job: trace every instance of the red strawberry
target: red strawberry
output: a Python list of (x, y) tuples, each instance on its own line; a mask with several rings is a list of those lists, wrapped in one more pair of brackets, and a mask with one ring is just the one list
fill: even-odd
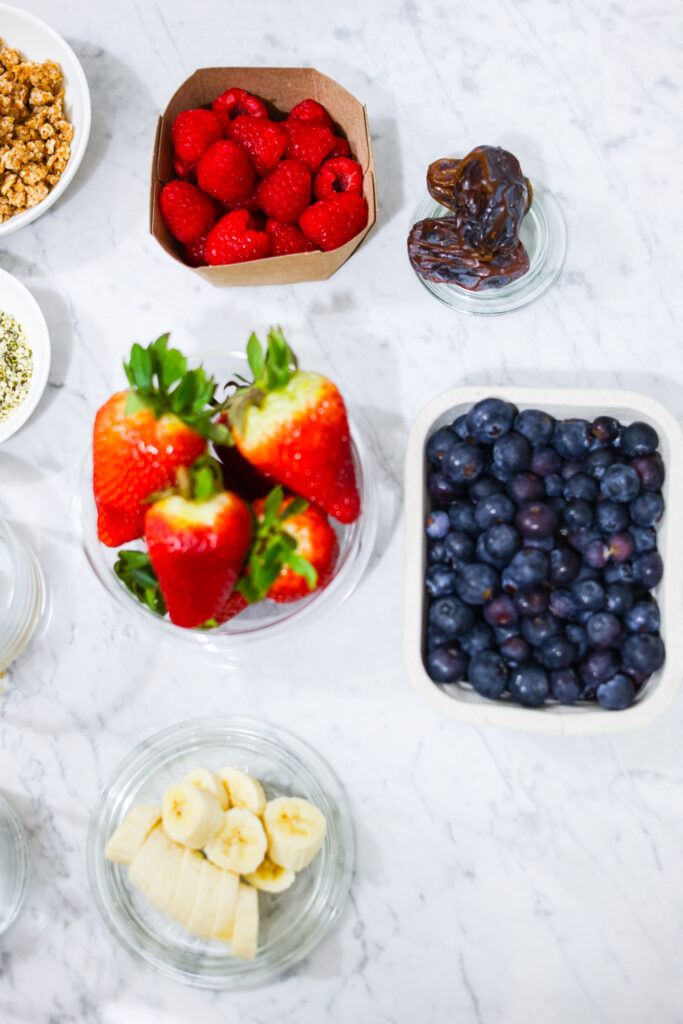
[(173, 123), (172, 132), (173, 146), (178, 157), (191, 164), (198, 162), (206, 151), (213, 143), (222, 138), (223, 134), (220, 123), (216, 115), (210, 111), (203, 109), (194, 109), (179, 113)]
[[(284, 603), (298, 600), (308, 595), (313, 589), (322, 590), (331, 579), (336, 564), (339, 548), (337, 535), (324, 514), (317, 506), (309, 504), (304, 509), (288, 515), (281, 521), (281, 529), (296, 541), (296, 549), (287, 556), (287, 560), (265, 596), (277, 602)], [(253, 503), (253, 511), (260, 523), (264, 520), (265, 503), (262, 498)], [(284, 512), (296, 499), (291, 495), (282, 500), (279, 511)], [(300, 559), (305, 559), (308, 564), (304, 566)], [(316, 575), (310, 574), (311, 565)]]
[(270, 218), (266, 223), (265, 228), (266, 233), (270, 236), (272, 243), (271, 255), (276, 256), (305, 252), (316, 251), (316, 246), (293, 224), (284, 224)]
[(285, 156), (299, 160), (312, 174), (316, 171), (322, 162), (334, 147), (335, 143), (335, 138), (332, 130), (323, 125), (311, 124), (301, 121), (289, 120), (282, 123), (283, 130), (287, 132), (289, 140)]
[(351, 152), (348, 141), (344, 138), (340, 137), (336, 137), (334, 147), (328, 154), (329, 158), (340, 157), (351, 157)]
[(335, 385), (321, 375), (296, 369), (295, 359), (279, 328), (269, 332), (267, 353), (265, 357), (257, 338), (252, 334), (247, 347), (247, 354), (254, 376), (254, 384), (236, 391), (229, 407), (229, 420), (235, 442), (242, 455), (261, 471), (291, 490), (320, 506), (325, 512), (344, 523), (354, 522), (360, 512), (360, 502), (352, 456), (348, 421), (344, 402)]
[(345, 192), (328, 199), (321, 200), (309, 207), (300, 218), (299, 225), (306, 236), (324, 251), (332, 250), (344, 244), (358, 234), (367, 225), (368, 215), (367, 203), (363, 197), (354, 192)]
[(248, 117), (240, 115), (232, 123), (229, 136), (245, 151), (252, 161), (258, 175), (265, 175), (280, 161), (288, 144), (288, 137), (277, 124), (263, 118)]
[(296, 223), (311, 201), (311, 175), (298, 160), (284, 159), (269, 174), (264, 177), (255, 190), (254, 197), (268, 217), (284, 223)]
[(338, 157), (325, 160), (315, 175), (313, 189), (316, 199), (326, 199), (342, 192), (355, 192), (362, 195), (363, 183), (363, 173), (360, 164), (353, 160), (343, 157)]
[(323, 106), (316, 101), (310, 98), (302, 101), (293, 108), (288, 115), (287, 120), (297, 120), (308, 123), (322, 125), (333, 130), (333, 123), (329, 114)]
[(268, 118), (267, 109), (261, 100), (244, 90), (236, 88), (231, 88), (219, 96), (212, 104), (212, 111), (217, 117), (226, 136), (230, 134), (231, 122), (240, 115), (263, 118)]
[(160, 194), (160, 207), (163, 219), (171, 234), (180, 241), (186, 243), (192, 242), (207, 231), (213, 224), (216, 218), (216, 204), (196, 186), (184, 181), (172, 181), (165, 185)]
[(261, 259), (271, 255), (271, 240), (265, 233), (257, 230), (257, 226), (247, 210), (237, 210), (222, 218), (208, 234), (206, 245), (206, 258), (209, 265), (222, 265)]
[(206, 243), (207, 235), (203, 234), (192, 242), (183, 246), (183, 254), (184, 260), (190, 267), (195, 267), (207, 265), (206, 254)]
[(173, 160), (174, 171), (178, 179), (190, 181), (192, 183), (196, 183), (197, 162), (192, 163), (184, 160), (174, 153)]
[(253, 191), (256, 179), (253, 165), (241, 148), (234, 141), (223, 139), (212, 144), (199, 162), (197, 176), (199, 187), (221, 202), (234, 207), (245, 201)]

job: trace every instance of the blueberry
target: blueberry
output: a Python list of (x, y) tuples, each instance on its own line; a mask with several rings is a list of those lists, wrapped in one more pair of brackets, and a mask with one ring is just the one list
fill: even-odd
[(536, 409), (525, 409), (518, 414), (514, 422), (514, 430), (524, 436), (531, 445), (535, 448), (550, 444), (555, 428), (555, 419), (547, 413)]
[(557, 513), (545, 502), (532, 502), (522, 506), (515, 517), (515, 525), (523, 538), (542, 538), (551, 537), (558, 525)]
[(581, 471), (566, 481), (562, 494), (566, 501), (570, 501), (573, 499), (581, 499), (591, 502), (595, 500), (599, 492), (599, 484), (593, 477), (589, 476)]
[(548, 582), (554, 587), (562, 587), (574, 581), (580, 570), (580, 560), (575, 551), (569, 548), (554, 548), (549, 555), (549, 571)]
[(570, 481), (573, 477), (582, 473), (584, 467), (582, 461), (576, 460), (568, 460), (563, 462), (560, 471), (561, 476), (565, 482)]
[(518, 506), (529, 502), (542, 501), (546, 493), (543, 480), (539, 477), (532, 473), (526, 472), (522, 473), (516, 473), (510, 480), (507, 485), (507, 492), (509, 496)]
[(637, 526), (631, 526), (630, 533), (634, 540), (635, 550), (637, 554), (656, 549), (656, 534), (655, 529)]
[(443, 539), (449, 531), (450, 525), (450, 521), (447, 513), (443, 511), (434, 511), (427, 516), (425, 528), (425, 532), (430, 539)]
[(529, 469), (535, 474), (542, 477), (558, 474), (562, 464), (562, 460), (555, 450), (551, 447), (534, 449)]
[(633, 633), (655, 633), (659, 631), (661, 624), (659, 609), (655, 602), (639, 601), (628, 612), (625, 617), (625, 623), (628, 630)]
[(520, 538), (513, 526), (506, 523), (501, 523), (493, 526), (481, 534), (477, 542), (477, 556), (479, 560), (489, 563), (498, 568), (503, 568), (512, 558), (521, 546)]
[(539, 615), (548, 609), (548, 596), (543, 590), (537, 589), (530, 589), (526, 590), (521, 590), (516, 594), (514, 599), (516, 608), (519, 615), (533, 617)]
[(530, 666), (522, 666), (512, 672), (509, 684), (510, 694), (520, 703), (529, 707), (536, 707), (541, 706), (549, 693), (550, 687), (547, 673), (542, 667), (532, 665)]
[(549, 607), (552, 614), (558, 618), (565, 620), (571, 620), (577, 618), (579, 611), (579, 604), (574, 594), (569, 590), (562, 588), (558, 588), (552, 591), (549, 601)]
[(450, 502), (462, 496), (464, 492), (462, 485), (455, 484), (448, 482), (441, 472), (433, 471), (428, 474), (427, 481), (427, 490), (430, 496), (436, 501), (443, 504)]
[(622, 662), (625, 670), (650, 675), (663, 664), (665, 655), (664, 646), (660, 637), (649, 633), (633, 634), (626, 639), (622, 647)]
[(665, 477), (665, 470), (663, 461), (658, 452), (648, 456), (640, 456), (632, 459), (630, 464), (637, 472), (641, 480), (641, 485), (644, 491), (656, 491), (662, 488)]
[(511, 432), (496, 440), (493, 446), (493, 457), (495, 465), (506, 472), (515, 473), (521, 472), (529, 466), (531, 459), (531, 447), (527, 439), (517, 432)]
[(549, 564), (547, 555), (542, 551), (532, 548), (524, 548), (513, 557), (508, 568), (510, 577), (518, 587), (532, 587), (545, 581), (547, 577)]
[(442, 473), (449, 482), (457, 484), (464, 483), (476, 479), (483, 471), (485, 464), (484, 456), (480, 447), (470, 442), (457, 442), (444, 453), (441, 465)]
[(487, 398), (477, 403), (467, 414), (467, 427), (472, 437), (484, 444), (493, 444), (496, 439), (505, 434), (511, 429), (514, 417), (514, 409), (509, 403), (497, 398)]
[(493, 494), (501, 492), (501, 482), (487, 473), (482, 473), (482, 475), (468, 484), (467, 491), (470, 500), (474, 503)]
[(522, 618), (521, 630), (522, 636), (534, 647), (539, 647), (547, 641), (558, 635), (559, 631), (559, 624), (557, 619), (549, 612), (545, 612), (532, 618), (526, 617)]
[(546, 537), (527, 537), (523, 538), (523, 547), (536, 549), (548, 553), (554, 548), (555, 540), (554, 536), (548, 536)]
[(467, 440), (470, 436), (467, 422), (468, 418), (466, 413), (463, 413), (456, 418), (450, 425), (448, 429), (461, 440)]
[(567, 534), (567, 540), (570, 545), (582, 554), (592, 541), (601, 539), (600, 534), (597, 530), (591, 527), (581, 527), (574, 530), (570, 530)]
[(459, 638), (459, 642), (464, 651), (471, 657), (481, 651), (492, 648), (494, 641), (493, 632), (484, 622), (475, 622), (471, 629), (469, 630)]
[(507, 495), (500, 493), (483, 498), (477, 502), (474, 511), (474, 520), (479, 530), (484, 531), (495, 524), (511, 522), (516, 511), (513, 503)]
[(617, 461), (617, 457), (613, 450), (609, 448), (598, 448), (587, 455), (584, 461), (584, 471), (598, 481), (601, 481), (607, 469)]
[(430, 678), (436, 682), (443, 683), (454, 683), (463, 677), (467, 663), (463, 652), (456, 643), (448, 646), (435, 648), (427, 653), (425, 660), (425, 667)]
[(604, 539), (600, 538), (590, 542), (583, 551), (583, 557), (586, 564), (593, 568), (601, 568), (605, 566), (609, 560), (609, 549)]
[(600, 501), (595, 508), (595, 522), (597, 527), (604, 533), (613, 533), (625, 530), (629, 522), (629, 514), (627, 509), (623, 504), (619, 504), (609, 501)]
[(531, 649), (528, 643), (522, 637), (515, 635), (504, 640), (500, 643), (499, 650), (502, 657), (509, 663), (515, 665), (529, 660), (531, 656)]
[(633, 556), (635, 549), (635, 545), (632, 536), (627, 532), (611, 534), (606, 541), (608, 558), (614, 562), (624, 562), (628, 560)]
[(578, 675), (574, 668), (569, 667), (551, 672), (551, 693), (553, 697), (561, 703), (568, 704), (579, 700), (582, 693), (582, 685)]
[(500, 649), (501, 644), (514, 637), (518, 636), (519, 631), (516, 625), (511, 625), (509, 626), (492, 626), (493, 630), (495, 643), (494, 646)]
[(498, 574), (492, 566), (482, 563), (473, 562), (465, 566), (460, 572), (457, 583), (457, 592), (459, 596), (467, 605), (483, 605), (492, 599), (498, 592), (500, 585)]
[[(503, 485), (507, 485), (513, 474), (513, 472), (494, 463), (490, 463), (489, 470), (492, 475)], [(501, 491), (505, 489), (505, 486), (500, 488)]]
[(466, 500), (459, 500), (452, 503), (448, 509), (448, 513), (451, 525), (455, 530), (464, 532), (476, 537), (480, 532), (474, 520), (474, 508), (470, 502)]
[(587, 421), (580, 419), (571, 419), (557, 422), (552, 441), (553, 446), (560, 456), (566, 459), (578, 459), (588, 452), (593, 438), (590, 425)]
[(426, 573), (425, 581), (425, 585), (427, 593), (431, 598), (435, 599), (454, 594), (456, 589), (457, 574), (455, 570), (446, 565), (436, 564), (429, 567)]
[(500, 697), (506, 686), (508, 678), (508, 670), (504, 660), (497, 652), (486, 650), (472, 656), (468, 669), (468, 680), (478, 694), (493, 699)]
[(636, 525), (646, 527), (653, 527), (661, 520), (664, 510), (664, 501), (661, 494), (657, 492), (648, 491), (641, 494), (631, 502), (629, 508), (631, 519)]
[(514, 596), (520, 588), (520, 584), (508, 565), (502, 570), (501, 577), (501, 589), (508, 594)]
[(621, 428), (619, 422), (614, 418), (607, 416), (600, 416), (593, 421), (590, 428), (592, 436), (598, 441), (604, 444), (609, 444), (616, 440), (619, 436)]
[(502, 626), (510, 626), (515, 624), (518, 618), (518, 614), (512, 598), (508, 595), (502, 594), (495, 598), (485, 606), (483, 614), (487, 623), (493, 627)]
[(603, 648), (591, 650), (579, 663), (579, 673), (588, 691), (584, 691), (584, 696), (592, 698), (598, 685), (613, 677), (619, 669), (619, 657), (613, 648)]
[(634, 604), (634, 596), (632, 587), (628, 583), (616, 582), (607, 585), (605, 589), (605, 610), (615, 615), (623, 616), (629, 612)]
[(646, 456), (653, 454), (658, 447), (659, 439), (656, 430), (648, 424), (641, 422), (634, 422), (623, 429), (620, 445), (621, 450), (627, 457)]
[(581, 568), (577, 577), (577, 581), (581, 581), (587, 579), (601, 581), (602, 577), (599, 571), (588, 566), (584, 563)]
[(635, 578), (634, 566), (632, 562), (628, 561), (619, 563), (615, 562), (608, 562), (603, 571), (603, 575), (604, 579), (607, 584), (622, 583), (631, 584)]
[(561, 475), (556, 473), (554, 473), (545, 477), (545, 492), (548, 498), (559, 498), (563, 493), (565, 482)]
[(618, 645), (622, 635), (621, 621), (614, 614), (607, 612), (598, 612), (591, 616), (586, 623), (586, 632), (590, 645), (597, 648), (614, 647)]
[(576, 623), (568, 623), (565, 628), (565, 635), (575, 644), (577, 651), (577, 660), (582, 659), (589, 650), (589, 646), (585, 628), (583, 625)]
[(656, 550), (637, 555), (633, 563), (633, 577), (635, 582), (641, 584), (649, 589), (655, 587), (661, 580), (663, 573), (663, 564), (660, 555)]
[(593, 612), (600, 611), (604, 607), (605, 595), (604, 589), (598, 581), (590, 579), (577, 580), (573, 585), (571, 589), (573, 594), (577, 601), (578, 605), (580, 611), (589, 611)]
[(554, 670), (566, 668), (574, 663), (577, 653), (576, 645), (569, 639), (560, 636), (547, 640), (538, 648), (537, 655), (538, 660), (545, 668)]
[(443, 542), (447, 561), (455, 568), (460, 569), (466, 564), (473, 559), (475, 548), (474, 541), (470, 535), (462, 531), (454, 530), (450, 530)]
[(428, 542), (427, 549), (427, 562), (430, 564), (444, 564), (448, 561), (446, 548), (444, 542), (440, 540)]
[(580, 499), (576, 499), (568, 502), (565, 506), (563, 512), (563, 521), (566, 527), (570, 531), (574, 531), (592, 525), (594, 518), (594, 509), (592, 504), (585, 500)]
[(637, 472), (631, 466), (620, 464), (614, 464), (606, 470), (600, 482), (601, 491), (607, 499), (619, 503), (627, 503), (636, 498), (640, 490), (640, 478)]
[(610, 710), (623, 710), (632, 704), (635, 696), (635, 687), (633, 681), (627, 676), (622, 673), (618, 673), (611, 679), (598, 686), (596, 694), (598, 701), (603, 708)]
[(442, 635), (443, 642), (447, 642), (466, 633), (472, 626), (474, 622), (474, 615), (471, 609), (466, 606), (456, 596), (448, 596), (436, 600), (429, 609), (428, 620), (429, 624), (433, 629), (435, 636)]
[(450, 430), (446, 428), (440, 428), (427, 440), (426, 451), (427, 457), (432, 464), (439, 470), (444, 456), (447, 451), (454, 446), (456, 440)]

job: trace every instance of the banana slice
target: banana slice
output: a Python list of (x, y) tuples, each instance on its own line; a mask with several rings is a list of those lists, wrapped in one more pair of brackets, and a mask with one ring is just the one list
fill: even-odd
[(295, 879), (295, 873), (275, 863), (267, 855), (255, 872), (245, 875), (245, 881), (259, 890), (271, 893), (278, 893), (286, 890), (292, 885)]
[(211, 938), (213, 925), (216, 912), (216, 902), (222, 875), (221, 870), (207, 860), (203, 860), (200, 872), (198, 889), (195, 900), (184, 927), (193, 934), (205, 938)]
[(188, 773), (182, 781), (195, 786), (210, 793), (217, 799), (223, 811), (227, 810), (229, 805), (228, 793), (221, 779), (213, 772), (201, 767), (197, 767)]
[(184, 848), (177, 885), (169, 905), (166, 910), (167, 915), (185, 927), (194, 905), (198, 893), (202, 866), (206, 862), (204, 857), (196, 851), (188, 848)]
[(130, 866), (129, 873), (129, 882), (145, 895), (152, 884), (156, 875), (168, 852), (173, 845), (161, 826), (157, 825), (151, 831)]
[(161, 818), (161, 809), (157, 805), (149, 804), (140, 804), (133, 808), (110, 837), (105, 848), (105, 857), (111, 861), (126, 865), (130, 865), (141, 848), (148, 835)]
[(231, 951), (234, 956), (243, 959), (253, 959), (257, 953), (259, 920), (258, 896), (257, 889), (240, 882), (237, 900), (231, 943)]
[(268, 802), (264, 812), (263, 819), (268, 841), (268, 853), (272, 861), (292, 871), (297, 871), (307, 866), (314, 858), (322, 847), (326, 831), (325, 818), (318, 808), (303, 798), (287, 797), (278, 797)]
[(211, 935), (214, 939), (224, 942), (230, 942), (232, 935), (239, 888), (239, 876), (229, 871), (221, 870), (221, 874)]
[(205, 855), (214, 863), (220, 867), (238, 874), (247, 874), (256, 870), (265, 856), (267, 845), (267, 840), (262, 823), (253, 813), (244, 808), (233, 807), (224, 813), (222, 829), (204, 846)]
[(245, 808), (257, 816), (262, 814), (266, 804), (266, 799), (264, 791), (259, 781), (245, 772), (231, 767), (221, 768), (217, 773), (223, 784), (228, 794), (231, 807), (238, 807)]
[(166, 913), (173, 900), (180, 876), (185, 850), (186, 849), (172, 842), (163, 855), (161, 861), (152, 881), (145, 893), (145, 897), (149, 904), (162, 913)]
[(162, 819), (164, 828), (171, 839), (188, 847), (197, 849), (201, 848), (218, 832), (223, 822), (223, 811), (218, 800), (208, 792), (191, 783), (182, 782), (170, 785), (164, 794), (162, 802)]

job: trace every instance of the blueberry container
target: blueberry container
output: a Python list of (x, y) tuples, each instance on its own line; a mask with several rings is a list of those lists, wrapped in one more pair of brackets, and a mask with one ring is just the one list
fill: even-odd
[[(676, 420), (660, 403), (646, 395), (621, 391), (481, 386), (456, 388), (430, 401), (417, 416), (410, 433), (406, 457), (406, 537), (407, 541), (404, 652), (413, 687), (427, 704), (444, 715), (477, 725), (501, 726), (555, 734), (583, 734), (626, 730), (650, 723), (668, 707), (678, 687), (683, 669), (683, 631), (680, 624), (683, 607), (683, 537), (671, 513), (683, 500), (683, 434)], [(559, 704), (549, 702), (538, 708), (522, 707), (506, 695), (497, 700), (483, 698), (465, 681), (453, 684), (437, 684), (429, 677), (423, 664), (427, 603), (425, 591), (426, 550), (425, 519), (432, 505), (426, 489), (427, 463), (425, 448), (431, 434), (491, 394), (515, 404), (519, 409), (536, 408), (547, 411), (557, 419), (581, 417), (591, 421), (602, 414), (612, 416), (624, 423), (643, 421), (652, 425), (659, 435), (659, 449), (667, 470), (662, 492), (667, 508), (657, 530), (658, 547), (664, 564), (664, 577), (654, 591), (662, 615), (661, 634), (667, 648), (663, 666), (646, 681), (630, 708), (611, 712), (594, 703)]]

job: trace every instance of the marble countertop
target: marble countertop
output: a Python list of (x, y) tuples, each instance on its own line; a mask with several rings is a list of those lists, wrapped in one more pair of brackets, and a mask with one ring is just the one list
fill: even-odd
[[(485, 5), (292, 1), (87, 4), (26, 0), (24, 5), (66, 37), (83, 63), (92, 94), (94, 127), (85, 160), (64, 198), (37, 222), (1, 241), (0, 265), (27, 284), (46, 314), (54, 351), (49, 387), (32, 421), (0, 449), (0, 513), (19, 526), (39, 556), (50, 590), (49, 618), (1, 683), (0, 780), (29, 832), (32, 872), (27, 902), (17, 923), (0, 942), (0, 1020), (100, 1024), (395, 1022), (504, 1024), (680, 1023), (683, 1019), (681, 854), (683, 849), (683, 693), (655, 725), (623, 735), (566, 739), (459, 725), (426, 709), (412, 692), (401, 655), (403, 563), (402, 465), (408, 428), (421, 405), (447, 387), (465, 383), (608, 386), (656, 395), (683, 422), (680, 158), (683, 12), (677, 0), (604, 4), (493, 1)], [(251, 648), (232, 663), (181, 642), (164, 642), (111, 600), (90, 571), (74, 531), (71, 504), (95, 409), (121, 381), (121, 359), (131, 343), (170, 330), (181, 349), (241, 348), (251, 330), (281, 323), (306, 365), (332, 375), (350, 400), (376, 457), (382, 509), (377, 551), (360, 589), (335, 615), (302, 629), (277, 651)], [(293, 975), (262, 990), (216, 995), (172, 984), (132, 960), (110, 937), (89, 896), (84, 838), (100, 786), (133, 744), (193, 714), (243, 713), (280, 723), (321, 749), (348, 788), (357, 827), (358, 862), (350, 903), (334, 931)], [(367, 103), (377, 166), (379, 221), (362, 247), (330, 281), (289, 287), (215, 289), (172, 262), (147, 234), (148, 176), (155, 118), (179, 83), (198, 66), (225, 65), (315, 65)], [(421, 288), (405, 257), (405, 235), (430, 160), (486, 141), (516, 152), (527, 174), (544, 182), (560, 200), (568, 223), (568, 254), (558, 285), (533, 307), (502, 318), (467, 318), (439, 305)]]

